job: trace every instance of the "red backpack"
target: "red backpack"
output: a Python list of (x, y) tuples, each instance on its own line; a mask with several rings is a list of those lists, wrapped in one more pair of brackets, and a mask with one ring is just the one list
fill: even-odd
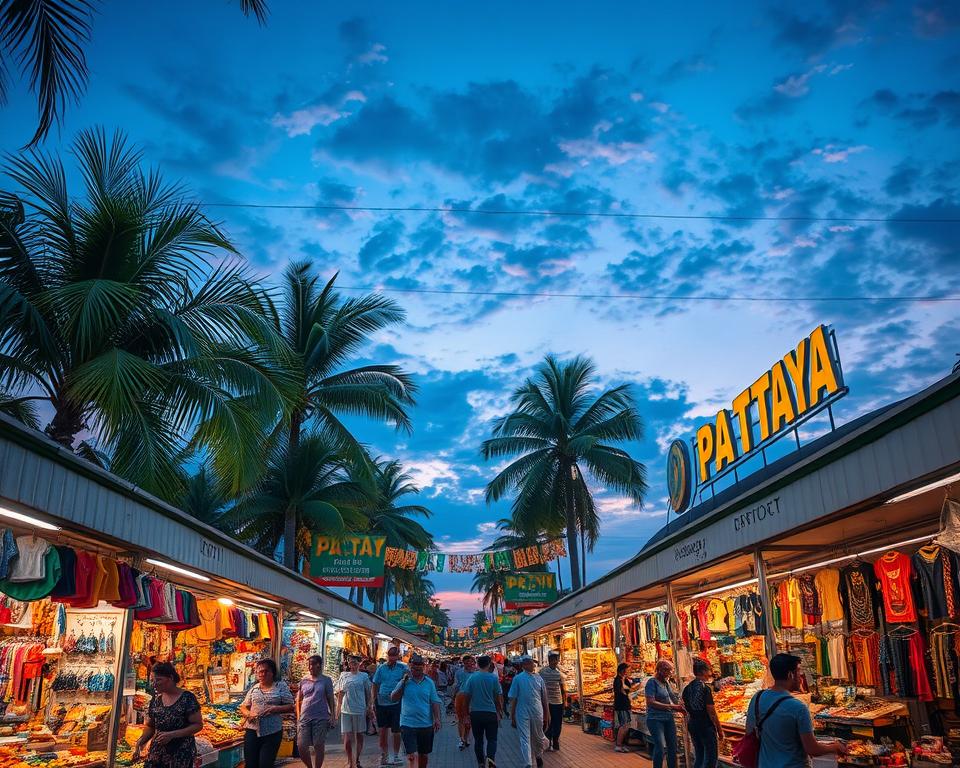
[(792, 697), (788, 694), (777, 700), (761, 718), (759, 714), (759, 704), (763, 690), (756, 695), (754, 700), (755, 716), (756, 725), (754, 731), (749, 732), (734, 745), (733, 752), (734, 763), (744, 768), (758, 768), (763, 724), (773, 713), (782, 702)]

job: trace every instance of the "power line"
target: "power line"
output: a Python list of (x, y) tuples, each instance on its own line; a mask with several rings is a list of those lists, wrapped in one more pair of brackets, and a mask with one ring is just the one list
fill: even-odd
[(863, 302), (880, 303), (884, 302), (925, 303), (960, 302), (960, 296), (943, 295), (939, 296), (810, 296), (768, 297), (746, 296), (649, 294), (592, 294), (549, 292), (497, 291), (414, 288), (397, 288), (370, 286), (337, 286), (338, 290), (357, 291), (372, 293), (394, 293), (469, 296), (508, 298), (567, 298), (583, 300), (634, 300), (688, 302), (754, 302), (758, 303), (783, 302), (821, 302), (842, 303)]
[(611, 211), (573, 211), (530, 209), (485, 209), (454, 207), (379, 206), (324, 205), (320, 204), (278, 204), (212, 202), (202, 203), (203, 207), (258, 209), (391, 213), (449, 213), (500, 216), (514, 215), (519, 216), (636, 219), (685, 220), (759, 222), (831, 223), (940, 224), (960, 224), (960, 218), (873, 217), (839, 216), (752, 216), (717, 214), (692, 214), (638, 213)]

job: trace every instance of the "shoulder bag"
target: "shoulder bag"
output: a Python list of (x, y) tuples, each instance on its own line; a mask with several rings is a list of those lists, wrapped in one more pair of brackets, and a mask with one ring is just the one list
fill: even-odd
[(788, 694), (778, 699), (761, 718), (759, 714), (759, 703), (762, 695), (762, 691), (757, 694), (754, 701), (756, 726), (754, 730), (746, 733), (733, 747), (733, 759), (735, 763), (743, 768), (758, 768), (763, 724), (773, 713), (782, 702), (792, 697)]

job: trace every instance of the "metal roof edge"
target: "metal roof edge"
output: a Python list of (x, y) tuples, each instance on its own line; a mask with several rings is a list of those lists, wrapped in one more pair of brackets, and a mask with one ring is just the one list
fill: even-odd
[(554, 613), (577, 597), (609, 581), (643, 560), (672, 545), (676, 540), (684, 538), (733, 510), (749, 503), (838, 458), (865, 444), (872, 442), (905, 423), (960, 395), (960, 371), (948, 375), (910, 396), (857, 418), (867, 417), (863, 424), (800, 461), (790, 465), (760, 484), (729, 500), (710, 512), (658, 540), (648, 549), (649, 542), (633, 557), (617, 566), (596, 580), (563, 597), (547, 609), (496, 640), (505, 643), (513, 642), (563, 619), (562, 616), (538, 623), (538, 618)]
[(300, 582), (330, 597), (332, 601), (360, 612), (370, 621), (381, 626), (369, 629), (375, 632), (390, 630), (394, 636), (412, 645), (422, 641), (400, 629), (385, 619), (296, 573), (222, 531), (194, 518), (182, 510), (145, 491), (137, 486), (73, 453), (47, 436), (0, 412), (0, 437), (6, 438), (32, 452), (45, 457), (102, 485), (160, 513), (231, 549), (245, 557), (252, 559), (290, 579)]

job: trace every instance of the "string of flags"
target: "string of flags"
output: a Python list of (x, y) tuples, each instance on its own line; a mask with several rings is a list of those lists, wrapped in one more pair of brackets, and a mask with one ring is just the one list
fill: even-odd
[(555, 539), (542, 543), (525, 547), (472, 554), (456, 554), (427, 550), (408, 550), (403, 548), (385, 547), (385, 566), (408, 570), (459, 573), (474, 573), (518, 570), (534, 565), (544, 564), (567, 555), (563, 539)]

